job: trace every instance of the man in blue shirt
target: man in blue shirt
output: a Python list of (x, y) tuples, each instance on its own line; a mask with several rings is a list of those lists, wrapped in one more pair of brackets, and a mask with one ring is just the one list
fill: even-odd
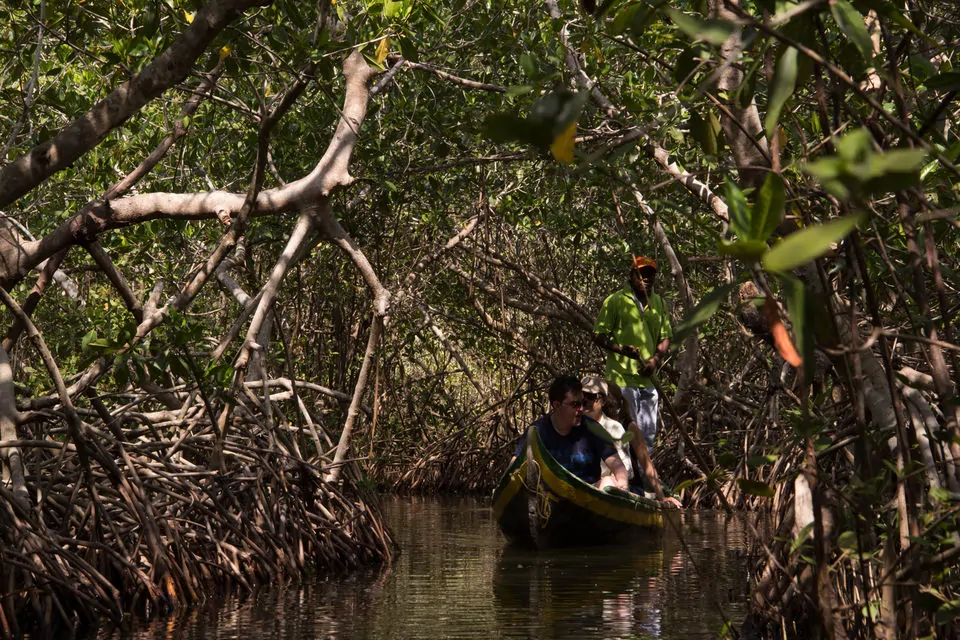
[[(600, 483), (599, 487), (612, 486), (628, 491), (627, 472), (613, 445), (595, 434), (585, 423), (590, 419), (583, 416), (583, 395), (580, 379), (569, 375), (561, 375), (555, 379), (549, 390), (550, 412), (533, 423), (544, 446), (562, 466), (584, 481), (590, 483)], [(514, 458), (524, 454), (527, 433), (523, 434), (515, 450)], [(607, 464), (612, 473), (601, 478), (601, 459)]]

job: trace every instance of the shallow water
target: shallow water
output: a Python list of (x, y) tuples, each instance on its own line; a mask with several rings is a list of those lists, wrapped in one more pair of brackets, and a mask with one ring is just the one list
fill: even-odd
[(657, 638), (691, 640), (718, 637), (727, 622), (737, 627), (747, 611), (747, 543), (740, 517), (729, 520), (717, 513), (689, 513), (668, 522), (662, 545), (655, 549), (642, 545), (536, 552), (508, 548), (494, 523), (490, 506), (474, 499), (447, 500), (386, 498), (383, 510), (403, 551), (392, 566), (296, 586), (265, 588), (250, 596), (217, 598), (181, 617), (134, 624), (125, 632), (102, 630), (99, 638), (176, 639), (361, 639), (384, 640), (418, 638)]

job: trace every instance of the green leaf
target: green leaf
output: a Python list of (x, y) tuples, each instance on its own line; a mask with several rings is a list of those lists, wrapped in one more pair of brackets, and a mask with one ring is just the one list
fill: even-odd
[(538, 66), (535, 60), (531, 55), (525, 53), (520, 55), (519, 60), (520, 65), (526, 76), (530, 78), (536, 78), (538, 74)]
[(388, 19), (391, 19), (400, 14), (404, 4), (402, 1), (388, 0), (384, 0), (383, 7), (383, 16)]
[(766, 454), (768, 455), (759, 455), (751, 456), (746, 460), (749, 467), (756, 468), (768, 464), (774, 463), (779, 459), (779, 455)]
[(705, 45), (701, 43), (696, 43), (687, 48), (677, 57), (672, 74), (672, 78), (678, 83), (683, 82), (696, 68), (705, 54)]
[(793, 47), (788, 47), (780, 57), (776, 64), (775, 72), (770, 90), (765, 121), (765, 132), (768, 137), (773, 136), (782, 109), (796, 88), (798, 51)]
[(831, 12), (836, 23), (850, 41), (854, 43), (865, 61), (870, 62), (873, 58), (873, 42), (866, 28), (863, 16), (846, 0), (834, 0), (831, 4)]
[(97, 333), (95, 329), (92, 329), (84, 335), (81, 341), (81, 351), (87, 351), (89, 348), (92, 341), (96, 339)]
[(672, 9), (667, 10), (670, 17), (677, 26), (695, 41), (704, 41), (716, 45), (721, 45), (733, 34), (736, 28), (735, 24), (729, 21), (716, 19), (706, 20)]
[(187, 364), (180, 356), (173, 356), (169, 363), (170, 369), (173, 374), (186, 381), (194, 379)]
[(805, 368), (804, 373), (808, 382), (812, 377), (813, 371), (809, 368), (816, 365), (813, 353), (813, 327), (811, 307), (808, 303), (808, 294), (804, 284), (799, 280), (785, 274), (782, 278), (783, 282), (788, 311), (793, 329), (797, 350), (803, 360)]
[(709, 156), (718, 156), (718, 135), (719, 131), (713, 129), (712, 113), (708, 113), (707, 119), (702, 118), (697, 111), (691, 110), (690, 114), (689, 125), (691, 134), (694, 139), (699, 145), (705, 154)]
[(419, 54), (418, 49), (411, 39), (405, 36), (398, 38), (401, 54), (403, 58), (412, 62), (417, 62), (419, 58)]
[(857, 534), (853, 531), (844, 531), (839, 536), (837, 542), (839, 548), (844, 552), (851, 555), (856, 555), (858, 547), (857, 540)]
[(736, 482), (741, 491), (747, 494), (763, 497), (773, 497), (775, 492), (772, 486), (765, 483), (744, 478), (737, 478)]
[(960, 91), (960, 72), (952, 71), (942, 73), (927, 79), (924, 83), (928, 89), (933, 89), (945, 91)]
[(721, 240), (718, 244), (717, 250), (722, 254), (731, 256), (743, 261), (751, 263), (759, 261), (769, 248), (766, 242), (761, 240), (739, 240), (732, 242)]
[(496, 113), (488, 116), (485, 120), (483, 126), (484, 134), (495, 142), (519, 142), (542, 147), (548, 146), (552, 140), (549, 123), (540, 123), (532, 124), (529, 119), (506, 113)]
[(515, 97), (527, 94), (533, 91), (534, 87), (531, 85), (521, 85), (517, 86), (512, 86), (507, 88), (504, 95), (511, 97)]
[(705, 480), (702, 478), (698, 478), (694, 479), (688, 479), (683, 481), (676, 485), (673, 489), (674, 493), (678, 493), (687, 488), (695, 486), (703, 482)]
[(841, 240), (856, 228), (866, 218), (862, 213), (836, 219), (824, 224), (811, 226), (789, 235), (781, 242), (773, 247), (763, 258), (762, 263), (764, 268), (769, 271), (785, 273), (825, 254), (833, 244)]
[(887, 18), (933, 45), (938, 46), (936, 40), (919, 29), (913, 22), (900, 12), (892, 3), (885, 0), (853, 0), (853, 3), (861, 12), (873, 10), (879, 15)]
[(935, 615), (935, 619), (938, 624), (947, 624), (960, 617), (960, 599), (949, 601), (940, 606)]
[(750, 238), (754, 240), (766, 241), (781, 222), (785, 203), (785, 189), (783, 181), (779, 174), (769, 172), (761, 187), (755, 204), (752, 209), (751, 216), (751, 229)]
[(631, 24), (636, 13), (642, 8), (644, 3), (633, 3), (619, 10), (614, 18), (611, 31), (611, 35), (621, 35)]
[(830, 194), (842, 200), (846, 200), (852, 194), (843, 177), (843, 170), (846, 164), (840, 157), (828, 157), (809, 163), (803, 167), (804, 171), (819, 181)]
[(794, 553), (803, 546), (810, 537), (812, 532), (813, 524), (812, 522), (803, 527), (798, 533), (791, 545), (791, 553)]
[(726, 190), (728, 210), (731, 228), (738, 237), (745, 240), (750, 239), (750, 222), (746, 199), (743, 193), (737, 185), (732, 180), (728, 179), (726, 183)]
[(590, 418), (584, 417), (583, 421), (591, 432), (598, 437), (609, 443), (616, 444), (618, 441), (604, 429), (602, 425)]
[(676, 329), (672, 343), (679, 346), (688, 335), (710, 319), (717, 311), (722, 303), (727, 299), (734, 287), (734, 284), (724, 284), (713, 289), (700, 301)]

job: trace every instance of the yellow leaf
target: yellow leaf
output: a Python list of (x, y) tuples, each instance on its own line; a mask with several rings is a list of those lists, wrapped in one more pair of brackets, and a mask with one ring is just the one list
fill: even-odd
[(573, 122), (558, 136), (554, 139), (550, 147), (551, 152), (555, 159), (559, 162), (567, 164), (573, 163), (574, 157), (573, 151), (575, 146), (576, 122)]
[(194, 14), (184, 10), (184, 15), (186, 20), (188, 24), (192, 23), (194, 19)]
[(390, 38), (388, 37), (380, 41), (376, 51), (376, 63), (382, 65), (386, 59), (389, 52), (389, 48)]

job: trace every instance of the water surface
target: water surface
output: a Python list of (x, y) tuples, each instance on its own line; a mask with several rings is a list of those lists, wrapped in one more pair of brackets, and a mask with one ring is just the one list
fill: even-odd
[(180, 618), (134, 623), (125, 633), (102, 631), (100, 638), (195, 640), (204, 639), (360, 639), (383, 640), (453, 638), (632, 638), (695, 639), (717, 638), (726, 623), (738, 626), (747, 609), (747, 540), (740, 517), (729, 521), (718, 513), (688, 513), (668, 524), (661, 546), (639, 544), (545, 552), (524, 551), (507, 547), (495, 524), (489, 505), (474, 499), (439, 500), (387, 498), (382, 506), (403, 552), (390, 567), (366, 570), (345, 577), (317, 580), (304, 585), (265, 588), (252, 595), (215, 598)]

